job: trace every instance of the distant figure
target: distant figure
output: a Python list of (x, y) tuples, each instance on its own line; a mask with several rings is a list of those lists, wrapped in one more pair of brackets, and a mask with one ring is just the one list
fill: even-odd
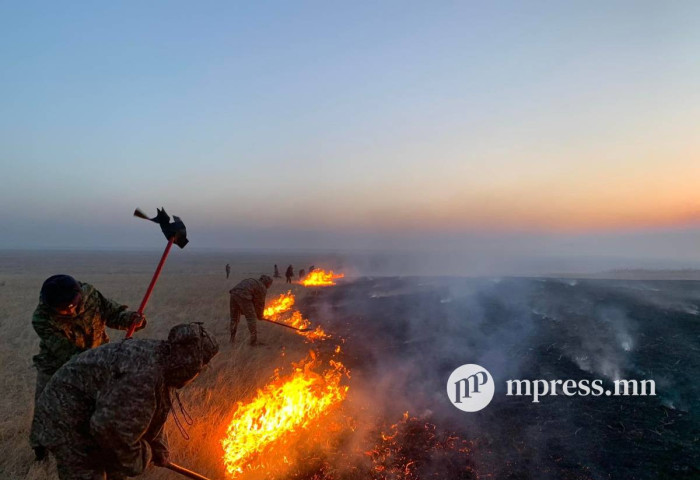
[[(143, 329), (146, 324), (145, 317), (137, 312), (127, 310), (127, 306), (106, 298), (90, 284), (79, 282), (69, 275), (55, 275), (50, 277), (43, 283), (40, 293), (40, 301), (33, 314), (32, 325), (40, 340), (40, 352), (33, 357), (34, 366), (37, 370), (35, 397), (36, 401), (55, 372), (71, 358), (85, 351), (110, 342), (105, 327), (127, 331), (132, 324), (138, 325), (137, 329)], [(43, 460), (46, 455), (45, 447), (36, 441), (33, 426), (30, 441), (37, 460)]]
[(305, 274), (305, 270), (303, 269), (302, 268), (299, 272), (299, 277), (300, 281), (304, 276)]
[(163, 428), (170, 413), (178, 420), (172, 405), (179, 403), (177, 390), (191, 382), (219, 351), (217, 341), (198, 323), (176, 325), (171, 329), (167, 340), (134, 339), (100, 346), (76, 356), (56, 372), (37, 402), (36, 425), (37, 437), (55, 457), (59, 480), (92, 479), (124, 479), (141, 474), (150, 463), (160, 466), (169, 464), (169, 448)]
[(286, 278), (286, 283), (292, 283), (292, 279), (294, 275), (293, 266), (290, 264), (286, 270), (285, 276)]
[(228, 279), (230, 275), (231, 268), (230, 264), (227, 263), (225, 267), (226, 274), (226, 278)]
[(263, 345), (257, 341), (257, 319), (264, 319), (264, 314), (265, 298), (268, 290), (273, 282), (272, 278), (266, 275), (261, 275), (260, 279), (248, 278), (238, 283), (234, 288), (230, 290), (230, 340), (233, 344), (236, 334), (237, 328), (241, 315), (245, 316), (250, 334), (250, 346)]
[(313, 265), (309, 267), (309, 273), (312, 273), (315, 269), (315, 265)]
[(280, 272), (279, 271), (278, 266), (276, 263), (274, 266), (274, 278), (281, 278)]

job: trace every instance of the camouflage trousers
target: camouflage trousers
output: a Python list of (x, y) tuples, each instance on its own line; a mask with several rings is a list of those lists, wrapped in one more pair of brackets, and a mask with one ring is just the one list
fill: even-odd
[(92, 444), (71, 443), (69, 444), (56, 446), (49, 449), (56, 459), (57, 465), (58, 476), (60, 480), (123, 480), (128, 479), (126, 475), (107, 471), (98, 447)]
[(250, 343), (253, 344), (257, 342), (257, 317), (254, 306), (252, 301), (247, 299), (241, 298), (234, 294), (230, 294), (230, 320), (231, 342), (233, 342), (235, 338), (238, 325), (241, 315), (245, 316), (250, 334)]
[[(41, 394), (45, 388), (47, 384), (53, 375), (39, 371), (37, 371), (37, 375), (35, 393), (34, 404), (35, 406)], [(30, 432), (30, 439), (29, 437), (30, 447), (35, 448), (41, 446), (36, 438), (36, 421), (34, 416), (32, 423), (32, 426)]]

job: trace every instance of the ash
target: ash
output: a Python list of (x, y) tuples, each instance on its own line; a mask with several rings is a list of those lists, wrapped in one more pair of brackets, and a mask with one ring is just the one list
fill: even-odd
[[(700, 282), (521, 278), (364, 278), (307, 296), (299, 306), (304, 316), (316, 320), (343, 339), (343, 363), (352, 370), (350, 403), (359, 424), (353, 434), (364, 439), (343, 438), (338, 448), (342, 452), (363, 451), (362, 459), (349, 453), (344, 466), (325, 458), (293, 478), (376, 478), (615, 479), (700, 479), (700, 385), (694, 380), (700, 373)], [(612, 388), (614, 379), (654, 379), (657, 397), (547, 396), (534, 404), (531, 397), (506, 396), (506, 379), (603, 380), (603, 388)], [(476, 363), (488, 369), (496, 381), (496, 393), (491, 404), (478, 413), (464, 413), (453, 407), (446, 396), (446, 381), (453, 369), (465, 363)]]

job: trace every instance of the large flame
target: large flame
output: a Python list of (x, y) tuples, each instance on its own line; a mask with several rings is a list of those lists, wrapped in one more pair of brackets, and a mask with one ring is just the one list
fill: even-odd
[(292, 309), (295, 303), (295, 297), (289, 290), (286, 294), (282, 294), (277, 298), (273, 300), (264, 310), (264, 314), (265, 318), (269, 318), (274, 320), (278, 319), (281, 315)]
[(329, 286), (336, 285), (335, 280), (344, 277), (343, 273), (337, 274), (331, 270), (327, 272), (321, 269), (316, 269), (308, 274), (301, 282), (305, 286)]
[(315, 353), (311, 352), (307, 358), (294, 366), (294, 372), (289, 377), (280, 378), (277, 371), (271, 383), (257, 391), (255, 398), (246, 404), (239, 401), (222, 443), (226, 470), (231, 478), (246, 471), (264, 468), (266, 457), (279, 455), (275, 446), (287, 436), (306, 428), (346, 398), (348, 387), (340, 385), (341, 378), (347, 374), (347, 370), (340, 362), (330, 361), (330, 367), (319, 374), (321, 362), (317, 360)]

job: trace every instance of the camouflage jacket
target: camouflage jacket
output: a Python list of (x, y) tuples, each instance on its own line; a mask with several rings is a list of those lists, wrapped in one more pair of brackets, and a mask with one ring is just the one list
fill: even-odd
[(264, 308), (267, 289), (263, 283), (257, 279), (249, 278), (238, 283), (234, 288), (230, 290), (230, 294), (235, 296), (240, 299), (252, 301), (254, 306), (257, 318), (261, 319), (264, 318)]
[(55, 373), (38, 400), (36, 407), (34, 432), (39, 443), (50, 449), (62, 445), (93, 452), (96, 458), (107, 470), (130, 476), (139, 475), (148, 465), (153, 455), (167, 455), (167, 443), (162, 429), (170, 410), (170, 390), (165, 381), (165, 341), (131, 339), (89, 350), (73, 358)]
[(109, 342), (105, 327), (127, 330), (131, 322), (130, 316), (132, 312), (126, 311), (127, 307), (106, 298), (94, 287), (86, 283), (80, 282), (83, 300), (77, 312), (73, 315), (59, 315), (41, 301), (33, 313), (32, 324), (34, 329), (40, 338), (40, 353), (33, 357), (35, 367), (40, 371), (47, 374), (52, 374), (73, 356), (84, 351)]

